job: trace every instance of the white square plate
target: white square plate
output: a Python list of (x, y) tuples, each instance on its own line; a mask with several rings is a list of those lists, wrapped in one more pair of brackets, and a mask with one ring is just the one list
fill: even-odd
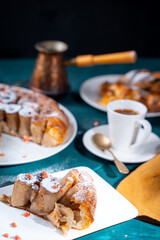
[[(97, 207), (95, 215), (95, 220), (93, 224), (87, 229), (83, 230), (77, 230), (71, 229), (67, 236), (68, 237), (64, 237), (60, 230), (53, 226), (50, 222), (43, 219), (32, 214), (28, 217), (24, 217), (23, 214), (25, 211), (11, 207), (1, 202), (0, 203), (0, 235), (1, 237), (4, 233), (8, 233), (10, 238), (18, 234), (23, 240), (33, 239), (44, 240), (44, 239), (51, 240), (63, 240), (74, 239), (88, 234), (108, 227), (134, 218), (139, 214), (136, 208), (110, 185), (92, 170), (86, 167), (77, 168), (88, 172), (93, 177), (93, 181), (97, 191)], [(11, 195), (13, 187), (12, 185), (6, 187), (0, 188), (0, 195), (2, 194)], [(67, 170), (60, 172), (52, 174), (57, 177), (62, 177), (70, 170)], [(11, 227), (11, 222), (15, 222), (18, 226), (15, 228)]]

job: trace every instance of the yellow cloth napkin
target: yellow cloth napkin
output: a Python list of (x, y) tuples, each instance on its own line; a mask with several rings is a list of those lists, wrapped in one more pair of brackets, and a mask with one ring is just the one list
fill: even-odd
[(152, 159), (147, 162), (146, 162), (141, 165), (124, 179), (123, 179), (117, 187), (117, 190), (135, 206), (138, 210), (139, 214), (138, 218), (145, 221), (149, 221), (155, 223), (160, 224), (160, 153), (157, 155)]

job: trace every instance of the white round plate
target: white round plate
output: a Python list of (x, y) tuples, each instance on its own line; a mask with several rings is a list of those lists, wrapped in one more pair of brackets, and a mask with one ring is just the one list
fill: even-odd
[(60, 104), (59, 105), (59, 106), (65, 113), (68, 117), (69, 118), (70, 126), (65, 138), (62, 144), (58, 146), (54, 147), (44, 147), (32, 142), (25, 142), (21, 139), (16, 137), (5, 134), (2, 134), (3, 144), (0, 148), (0, 153), (4, 153), (6, 155), (4, 156), (0, 156), (0, 166), (15, 165), (21, 164), (28, 163), (44, 159), (48, 157), (56, 154), (66, 148), (73, 140), (77, 132), (77, 124), (76, 120), (70, 111), (66, 108)]
[[(104, 75), (91, 78), (87, 80), (81, 85), (80, 90), (80, 95), (83, 100), (90, 105), (95, 108), (105, 112), (107, 111), (106, 108), (106, 106), (104, 106), (98, 103), (96, 100), (100, 98), (99, 93), (98, 95), (99, 89), (101, 84), (105, 82), (114, 83), (115, 83), (119, 77), (123, 75), (114, 74), (112, 75)], [(146, 117), (156, 117), (160, 116), (160, 112), (150, 112), (146, 114)]]
[[(143, 144), (139, 147), (138, 147), (134, 150), (120, 152), (112, 148), (111, 149), (118, 159), (123, 162), (128, 163), (138, 163), (147, 161), (154, 157), (160, 150), (160, 138), (152, 132), (149, 137), (144, 144)], [(95, 146), (92, 140), (93, 135), (97, 133), (103, 134), (108, 137), (109, 137), (109, 130), (108, 125), (103, 125), (96, 127), (89, 130), (84, 134), (83, 139), (83, 143), (86, 148), (92, 153), (97, 156), (107, 160), (112, 160), (113, 162), (113, 158), (111, 154), (107, 151), (104, 152), (95, 147)], [(140, 129), (137, 139), (138, 142), (143, 136), (143, 129)]]

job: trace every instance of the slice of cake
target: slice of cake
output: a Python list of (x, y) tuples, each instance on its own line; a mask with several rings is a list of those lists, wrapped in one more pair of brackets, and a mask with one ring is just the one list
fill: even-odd
[(34, 175), (28, 173), (26, 174), (19, 174), (16, 179), (13, 190), (12, 195), (9, 197), (5, 195), (0, 196), (0, 200), (8, 204), (13, 207), (24, 209), (41, 217), (45, 219), (50, 221), (55, 227), (60, 228), (65, 235), (66, 235), (71, 228), (80, 230), (88, 228), (92, 224), (94, 220), (95, 213), (97, 201), (96, 189), (95, 188), (92, 177), (86, 172), (81, 172), (76, 169), (71, 169), (65, 176), (59, 179), (43, 171)]
[(69, 122), (68, 118), (64, 112), (59, 107), (58, 103), (54, 100), (44, 95), (38, 93), (34, 93), (33, 91), (18, 87), (12, 87), (5, 84), (0, 84), (0, 138), (2, 133), (4, 133), (19, 137), (28, 141), (32, 141), (38, 144), (42, 145), (46, 147), (53, 147), (59, 145), (63, 142), (67, 132), (69, 128)]

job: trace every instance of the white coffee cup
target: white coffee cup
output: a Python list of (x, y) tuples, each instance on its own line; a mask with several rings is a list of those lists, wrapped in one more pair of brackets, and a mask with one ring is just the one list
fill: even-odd
[[(145, 142), (149, 136), (151, 132), (152, 128), (150, 124), (147, 120), (144, 119), (147, 112), (147, 107), (143, 104), (139, 102), (131, 100), (114, 100), (116, 101), (112, 101), (107, 105), (107, 109), (109, 128), (109, 133), (111, 142), (113, 147), (118, 150), (122, 151), (126, 150), (135, 149), (135, 147), (139, 146)], [(143, 126), (143, 136), (140, 141), (135, 143), (135, 140), (137, 137), (140, 126)], [(114, 110), (120, 110), (118, 109), (122, 110), (126, 109), (130, 111), (135, 111), (137, 112), (133, 115), (126, 114), (117, 112)]]

